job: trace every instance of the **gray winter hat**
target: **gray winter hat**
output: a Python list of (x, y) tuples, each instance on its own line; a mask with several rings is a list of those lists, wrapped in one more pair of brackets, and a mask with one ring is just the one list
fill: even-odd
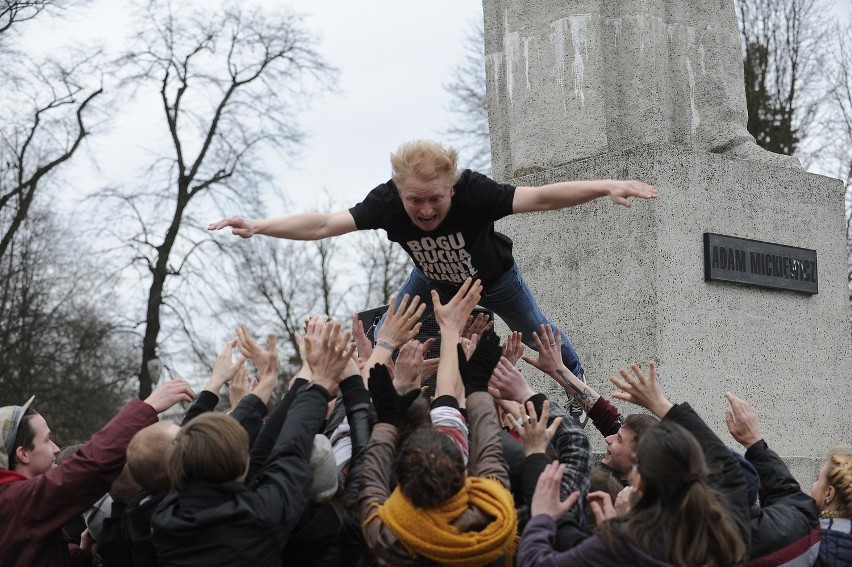
[(0, 437), (2, 437), (3, 444), (0, 450), (0, 469), (9, 469), (9, 455), (13, 452), (14, 444), (22, 417), (34, 399), (32, 395), (29, 400), (21, 406), (5, 406), (0, 409)]
[(327, 437), (318, 433), (314, 439), (312, 451), (310, 459), (310, 466), (313, 474), (312, 493), (313, 498), (320, 501), (329, 499), (337, 492), (338, 484), (338, 470), (331, 443)]

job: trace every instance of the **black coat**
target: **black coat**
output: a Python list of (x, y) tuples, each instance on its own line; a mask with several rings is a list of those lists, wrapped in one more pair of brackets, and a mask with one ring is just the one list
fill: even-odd
[(750, 565), (761, 567), (787, 564), (797, 558), (806, 558), (809, 565), (816, 557), (820, 538), (819, 513), (811, 496), (804, 493), (782, 459), (761, 440), (749, 447), (745, 454), (746, 459), (754, 466), (760, 476), (760, 506), (754, 505), (751, 511), (751, 532)]
[(171, 491), (156, 509), (151, 519), (154, 543), (162, 566), (219, 565), (261, 567), (279, 567), (281, 562), (281, 551), (291, 530), (304, 510), (309, 498), (312, 479), (309, 463), (314, 436), (323, 421), (328, 400), (321, 389), (309, 388), (301, 391), (293, 402), (267, 463), (254, 480), (251, 488), (235, 482), (218, 484), (194, 483), (182, 492)]
[[(309, 504), (292, 533), (283, 552), (283, 565), (324, 567), (355, 566), (362, 555), (363, 542), (360, 521), (351, 506), (345, 505), (356, 500), (360, 487), (364, 456), (369, 440), (371, 429), (369, 414), (370, 398), (360, 375), (354, 375), (341, 382), (342, 403), (335, 408), (336, 413), (343, 406), (349, 424), (352, 443), (352, 454), (348, 464), (348, 472), (342, 493), (334, 503)], [(341, 421), (332, 419), (328, 427)]]

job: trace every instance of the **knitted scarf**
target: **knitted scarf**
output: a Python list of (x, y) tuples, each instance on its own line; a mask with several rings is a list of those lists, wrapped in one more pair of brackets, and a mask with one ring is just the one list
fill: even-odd
[[(442, 565), (485, 565), (505, 555), (507, 565), (511, 565), (518, 541), (516, 512), (511, 494), (501, 483), (493, 479), (473, 477), (467, 479), (461, 490), (439, 506), (427, 509), (415, 507), (397, 486), (383, 505), (376, 505), (377, 509), (364, 523), (369, 523), (377, 516), (386, 524), (410, 553), (419, 555)], [(493, 519), (480, 531), (461, 531), (451, 523), (470, 507), (475, 507)]]

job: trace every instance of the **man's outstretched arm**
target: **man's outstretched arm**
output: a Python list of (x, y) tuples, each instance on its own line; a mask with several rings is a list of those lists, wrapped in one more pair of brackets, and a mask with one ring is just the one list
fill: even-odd
[(521, 186), (516, 188), (513, 200), (512, 209), (513, 214), (561, 209), (578, 205), (603, 197), (609, 197), (614, 204), (631, 207), (631, 198), (652, 199), (657, 197), (657, 191), (656, 187), (634, 180), (627, 181), (617, 180), (585, 180), (560, 182), (535, 187)]
[(217, 230), (227, 227), (232, 227), (232, 233), (243, 238), (249, 238), (256, 234), (294, 240), (318, 240), (329, 237), (345, 234), (357, 230), (354, 218), (348, 209), (332, 213), (303, 213), (281, 217), (265, 219), (245, 219), (239, 216), (231, 216), (209, 225), (207, 230)]

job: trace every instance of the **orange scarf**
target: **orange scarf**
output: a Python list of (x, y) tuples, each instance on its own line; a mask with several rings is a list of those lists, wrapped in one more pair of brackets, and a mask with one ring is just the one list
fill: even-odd
[[(365, 523), (371, 522), (378, 516), (392, 531), (408, 551), (414, 555), (419, 555), (439, 564), (464, 566), (483, 565), (505, 556), (510, 566), (518, 543), (516, 511), (511, 493), (498, 480), (476, 477), (468, 478), (460, 491), (437, 507), (427, 509), (415, 507), (397, 487), (383, 505), (377, 505), (377, 511), (368, 518)], [(451, 523), (470, 507), (475, 507), (494, 519), (481, 530), (462, 532)]]

